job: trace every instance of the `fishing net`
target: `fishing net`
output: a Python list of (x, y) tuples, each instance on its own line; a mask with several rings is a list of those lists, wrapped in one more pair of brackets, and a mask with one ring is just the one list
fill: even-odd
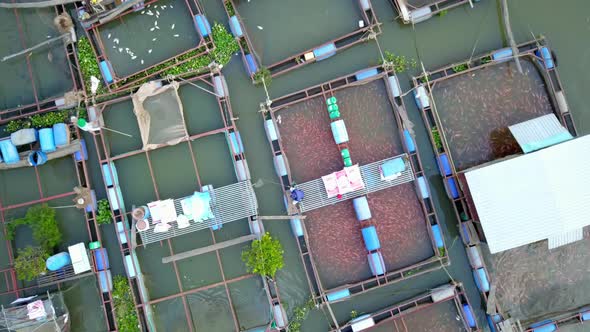
[(178, 92), (179, 86), (177, 82), (162, 86), (156, 82), (148, 82), (140, 87), (136, 94), (132, 97), (134, 108), (134, 112), (137, 118), (142, 140), (144, 150), (150, 150), (165, 145), (174, 145), (179, 143), (184, 139), (188, 138), (188, 134), (185, 123), (183, 112), (183, 107)]
[(44, 332), (65, 331), (69, 331), (69, 313), (64, 301), (62, 293), (48, 294), (45, 296), (29, 300), (13, 307), (6, 308), (2, 308), (3, 313), (0, 322), (0, 330), (5, 331), (34, 332)]
[(518, 319), (523, 323), (540, 320), (561, 313), (566, 313), (587, 305), (590, 301), (590, 276), (589, 272), (590, 256), (586, 253), (590, 252), (590, 241), (588, 229), (586, 229), (583, 240), (564, 246), (555, 249), (549, 250), (545, 241), (539, 242), (491, 255), (486, 246), (482, 246), (492, 282), (496, 289), (495, 297), (502, 314)]

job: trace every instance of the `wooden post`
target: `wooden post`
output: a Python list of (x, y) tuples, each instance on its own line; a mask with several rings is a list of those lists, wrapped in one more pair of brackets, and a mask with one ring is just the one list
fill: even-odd
[(523, 73), (521, 65), (518, 56), (518, 50), (511, 27), (509, 19), (509, 14), (507, 0), (501, 0), (501, 8), (503, 16), (503, 24), (504, 22), (506, 36), (509, 42), (513, 55), (518, 72), (522, 74)]

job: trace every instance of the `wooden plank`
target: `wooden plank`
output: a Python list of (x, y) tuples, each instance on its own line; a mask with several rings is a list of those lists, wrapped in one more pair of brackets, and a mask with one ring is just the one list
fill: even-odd
[(258, 216), (257, 219), (262, 220), (285, 220), (300, 219), (304, 219), (307, 217), (304, 215), (294, 215), (292, 216)]
[(218, 250), (246, 242), (251, 241), (259, 237), (255, 234), (252, 234), (240, 237), (230, 240), (218, 243), (205, 247), (191, 250), (170, 256), (161, 258), (164, 264), (196, 256)]

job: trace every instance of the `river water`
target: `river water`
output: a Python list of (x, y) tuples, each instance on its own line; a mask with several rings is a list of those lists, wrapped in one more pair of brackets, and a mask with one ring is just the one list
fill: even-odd
[[(427, 70), (468, 58), (472, 52), (476, 54), (505, 46), (497, 1), (483, 0), (472, 9), (467, 6), (460, 7), (412, 27), (394, 21), (395, 11), (388, 0), (372, 0), (373, 6), (384, 31), (378, 39), (382, 49), (422, 61)], [(590, 102), (590, 0), (511, 0), (510, 5), (512, 27), (518, 43), (543, 34), (558, 57), (558, 68), (579, 134), (590, 133), (590, 111), (585, 109)], [(309, 47), (353, 30), (359, 15), (340, 7), (352, 6), (353, 0), (280, 1), (254, 0), (242, 2), (239, 6), (253, 39), (253, 45), (263, 53), (263, 64), (302, 50), (294, 47)], [(426, 131), (413, 101), (408, 97), (406, 102), (427, 177), (430, 182), (452, 263), (448, 268), (378, 289), (332, 306), (339, 323), (349, 321), (351, 312), (368, 313), (412, 297), (451, 280), (462, 282), (477, 313), (480, 326), (485, 325), (480, 296), (475, 287), (462, 243), (458, 236), (455, 218), (442, 186)], [(223, 70), (228, 83), (233, 109), (244, 145), (253, 182), (265, 183), (256, 189), (261, 215), (284, 214), (284, 208), (273, 165), (271, 151), (267, 142), (258, 104), (265, 100), (264, 90), (251, 84), (239, 57), (235, 56)], [(271, 99), (377, 64), (380, 58), (377, 44), (373, 41), (349, 49), (327, 60), (301, 68), (273, 80), (269, 88)], [(265, 228), (281, 241), (285, 249), (285, 267), (277, 276), (282, 298), (290, 310), (310, 297), (297, 247), (288, 224), (274, 221), (266, 223)], [(225, 176), (232, 173), (225, 167), (203, 160), (201, 165), (210, 183), (222, 183), (235, 181)], [(202, 0), (209, 21), (228, 22), (221, 0)], [(303, 326), (303, 331), (326, 331), (329, 320), (323, 311), (313, 311)], [(131, 165), (121, 168), (130, 183), (150, 183), (145, 172), (139, 172), (137, 167), (143, 162), (130, 161)], [(180, 151), (168, 153), (154, 153), (152, 162), (166, 168), (169, 161), (185, 153)], [(199, 131), (209, 123), (217, 123), (217, 114), (201, 113), (192, 126)], [(175, 189), (184, 184), (184, 178), (165, 178), (170, 190), (166, 195), (181, 196)], [(201, 142), (200, 155), (219, 154), (217, 142)], [(10, 86), (2, 87), (3, 102), (7, 108), (22, 101), (5, 96), (15, 93)], [(104, 196), (98, 167), (90, 170), (99, 196)], [(399, 76), (404, 91), (410, 89), (410, 75), (419, 73), (415, 69)], [(104, 228), (106, 246), (115, 247), (114, 230)], [(195, 97), (195, 110), (212, 108), (212, 104), (202, 104), (201, 98)], [(110, 253), (113, 265), (120, 266), (120, 255), (114, 249)], [(134, 120), (130, 117), (119, 121), (117, 129), (122, 129)], [(149, 193), (137, 193), (138, 203), (152, 198)], [(289, 19), (283, 24), (276, 24), (290, 13), (297, 13), (298, 19)], [(90, 163), (96, 165), (95, 156), (90, 146)], [(162, 47), (174, 43), (174, 39), (162, 40)], [(323, 20), (332, 22), (326, 30), (322, 29)], [(49, 68), (41, 67), (38, 72), (41, 77)], [(196, 94), (187, 92), (185, 98), (192, 98)], [(120, 104), (121, 113), (128, 107)], [(13, 26), (2, 31), (15, 31)], [(64, 82), (64, 91), (71, 87)], [(330, 6), (340, 6), (335, 10), (330, 10)], [(6, 190), (8, 183), (1, 185)]]

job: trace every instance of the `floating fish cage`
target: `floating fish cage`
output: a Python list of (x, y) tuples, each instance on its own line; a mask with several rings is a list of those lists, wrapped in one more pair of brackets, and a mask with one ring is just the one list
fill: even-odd
[(475, 3), (481, 0), (390, 0), (392, 4), (395, 8), (399, 16), (404, 24), (414, 24), (419, 23), (431, 18), (435, 15), (440, 14), (456, 7), (468, 4), (473, 8)]
[[(165, 77), (171, 69), (193, 61), (198, 58), (206, 56), (215, 48), (211, 32), (211, 25), (204, 13), (202, 5), (196, 0), (146, 1), (145, 7), (137, 10), (130, 9), (111, 19), (103, 21), (99, 20), (85, 27), (86, 36), (89, 40), (101, 73), (101, 84), (107, 87), (110, 93), (131, 89), (154, 77)], [(200, 68), (187, 72), (183, 72), (181, 76), (197, 75), (208, 68)]]
[[(413, 78), (414, 88), (414, 98), (428, 131), (448, 197), (452, 201), (463, 241), (466, 247), (475, 282), (483, 297), (487, 300), (492, 279), (485, 265), (480, 244), (485, 238), (480, 224), (476, 222), (475, 208), (468, 198), (469, 194), (463, 170), (523, 152), (509, 131), (508, 126), (552, 113), (572, 136), (576, 136), (576, 131), (557, 70), (557, 59), (543, 38), (518, 45), (519, 59), (525, 75), (519, 75), (516, 71), (511, 48), (505, 48), (474, 57), (471, 61), (452, 64)], [(489, 317), (490, 322), (501, 321), (501, 317)]]
[[(78, 100), (72, 98), (74, 93), (82, 89), (82, 84), (76, 73), (78, 66), (77, 57), (73, 42), (77, 39), (73, 27), (68, 37), (49, 42), (44, 48), (22, 53), (22, 51), (58, 37), (60, 33), (54, 25), (54, 20), (57, 16), (67, 13), (64, 4), (50, 7), (38, 8), (32, 13), (21, 9), (3, 10), (5, 23), (8, 28), (4, 32), (2, 48), (4, 52), (0, 67), (4, 74), (5, 82), (1, 87), (3, 91), (4, 100), (0, 105), (0, 125), (10, 121), (50, 111), (63, 109), (78, 105)], [(31, 31), (23, 33), (29, 26)], [(23, 72), (23, 76), (18, 75)]]
[[(224, 6), (229, 22), (230, 30), (234, 36), (239, 42), (244, 66), (249, 77), (254, 81), (256, 75), (260, 70), (267, 69), (272, 77), (278, 76), (306, 65), (329, 58), (337, 53), (360, 43), (368, 41), (371, 37), (371, 32), (378, 36), (381, 32), (381, 28), (374, 11), (370, 0), (359, 0), (353, 1), (358, 5), (358, 9), (361, 14), (358, 26), (354, 31), (343, 35), (337, 38), (303, 51), (290, 55), (271, 64), (263, 63), (260, 58), (261, 50), (258, 50), (254, 47), (255, 43), (252, 37), (252, 29), (246, 24), (242, 15), (238, 11), (241, 4), (232, 0), (224, 0)], [(346, 17), (342, 18), (334, 17), (333, 20), (343, 20), (344, 23), (354, 18)], [(263, 30), (263, 27), (257, 26), (257, 30)], [(248, 3), (248, 7), (257, 5)], [(300, 22), (300, 24), (305, 24), (305, 22)], [(250, 35), (247, 30), (251, 31)]]
[[(34, 130), (24, 133), (17, 132), (10, 138), (3, 140), (0, 145), (4, 158), (0, 165), (0, 181), (4, 186), (4, 193), (0, 205), (0, 220), (4, 226), (13, 220), (25, 216), (29, 208), (42, 204), (55, 207), (56, 219), (60, 228), (68, 231), (63, 234), (63, 242), (71, 245), (60, 247), (61, 251), (47, 259), (48, 272), (31, 281), (20, 281), (13, 265), (18, 249), (33, 244), (25, 232), (16, 231), (12, 240), (6, 239), (2, 251), (10, 267), (0, 270), (0, 279), (4, 280), (7, 286), (1, 295), (8, 296), (25, 296), (36, 293), (40, 289), (56, 289), (66, 287), (74, 282), (84, 287), (93, 288), (98, 297), (79, 298), (74, 292), (65, 295), (68, 300), (80, 303), (98, 311), (93, 313), (102, 327), (97, 328), (111, 330), (115, 329), (111, 295), (112, 283), (101, 275), (106, 274), (104, 264), (96, 264), (96, 258), (101, 262), (107, 261), (106, 250), (97, 255), (95, 250), (89, 250), (85, 244), (92, 242), (101, 243), (101, 234), (95, 219), (97, 208), (96, 196), (90, 185), (90, 180), (87, 168), (87, 152), (85, 143), (78, 129), (70, 125), (60, 124), (51, 128), (41, 129), (39, 135)], [(20, 149), (26, 146), (27, 151), (20, 153), (22, 157), (35, 153), (44, 155), (43, 159), (34, 158), (38, 165), (23, 164), (23, 160), (19, 160), (16, 145)], [(70, 319), (79, 324), (84, 318), (77, 313), (71, 313)], [(16, 154), (8, 154), (11, 146)], [(13, 188), (29, 188), (19, 190), (14, 193)], [(36, 149), (31, 152), (29, 147)]]
[(476, 317), (472, 307), (469, 302), (462, 285), (456, 285), (447, 284), (435, 288), (427, 293), (372, 313), (362, 315), (353, 319), (341, 326), (332, 327), (332, 331), (353, 332), (358, 332), (362, 331), (369, 332), (379, 328), (394, 331), (480, 331)]
[[(309, 286), (316, 302), (337, 302), (378, 287), (437, 269), (449, 263), (440, 225), (430, 197), (430, 190), (424, 174), (413, 135), (404, 123), (405, 108), (397, 78), (394, 73), (379, 67), (374, 67), (275, 99), (263, 117), (268, 140), (272, 150), (277, 174), (285, 191), (285, 205), (290, 216), (306, 215), (290, 222), (306, 271)], [(355, 162), (366, 185), (362, 188), (344, 194), (339, 197), (328, 197), (322, 175), (340, 170), (344, 167), (354, 168)], [(295, 202), (289, 197), (292, 189), (303, 190), (304, 196), (300, 202)]]
[[(273, 319), (270, 315), (273, 307), (278, 302), (278, 292), (262, 278), (248, 273), (238, 262), (242, 248), (234, 244), (251, 241), (262, 234), (264, 226), (256, 219), (257, 205), (245, 156), (245, 149), (235, 122), (224, 76), (207, 74), (192, 78), (187, 82), (157, 84), (153, 82), (143, 85), (133, 97), (121, 97), (98, 105), (106, 127), (133, 136), (127, 137), (104, 130), (95, 133), (94, 140), (105, 186), (117, 227), (117, 236), (127, 275), (133, 287), (141, 323), (145, 328), (152, 329), (207, 330), (211, 321), (221, 322), (228, 330), (269, 325)], [(144, 98), (158, 99), (169, 114), (165, 119), (156, 118), (146, 124), (135, 113), (157, 114), (163, 109), (153, 109), (151, 104), (143, 104)], [(192, 84), (197, 84), (213, 94), (195, 88)], [(141, 220), (133, 220), (132, 215), (142, 215)], [(169, 315), (170, 309), (181, 315)], [(137, 182), (146, 182), (140, 188)]]

